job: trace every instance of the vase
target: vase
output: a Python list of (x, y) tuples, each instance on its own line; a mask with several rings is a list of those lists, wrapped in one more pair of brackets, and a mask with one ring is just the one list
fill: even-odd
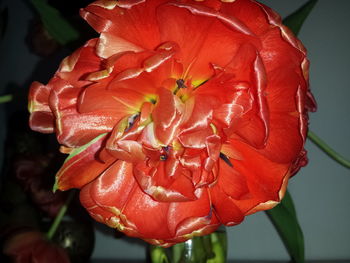
[(227, 256), (227, 240), (226, 231), (224, 227), (220, 227), (218, 230), (208, 235), (195, 237), (182, 243), (180, 243), (168, 248), (164, 248), (154, 245), (150, 246), (149, 253), (149, 261), (152, 263), (225, 263)]

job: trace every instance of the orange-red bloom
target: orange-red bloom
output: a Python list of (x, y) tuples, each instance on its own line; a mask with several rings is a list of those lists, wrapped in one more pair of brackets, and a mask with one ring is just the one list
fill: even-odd
[(3, 253), (12, 259), (11, 263), (12, 262), (17, 263), (42, 263), (46, 262), (55, 263), (69, 263), (70, 261), (68, 255), (64, 249), (47, 240), (43, 234), (37, 231), (31, 230), (26, 230), (21, 232), (14, 234), (4, 243)]
[(62, 62), (59, 69), (47, 85), (33, 83), (29, 94), (30, 122), (32, 129), (47, 133), (55, 132), (64, 152), (71, 153), (57, 175), (56, 187), (61, 190), (81, 188), (81, 202), (93, 218), (129, 235), (142, 238), (152, 243), (165, 246), (214, 231), (220, 224), (233, 225), (240, 223), (246, 215), (275, 206), (283, 196), (289, 179), (306, 161), (304, 146), (307, 128), (307, 111), (315, 108), (308, 87), (308, 62), (303, 44), (281, 23), (280, 17), (268, 7), (251, 0), (236, 0), (229, 3), (217, 0), (198, 1), (184, 0), (122, 0), (118, 1), (98, 0), (81, 11), (81, 15), (101, 36), (97, 39), (92, 39)]

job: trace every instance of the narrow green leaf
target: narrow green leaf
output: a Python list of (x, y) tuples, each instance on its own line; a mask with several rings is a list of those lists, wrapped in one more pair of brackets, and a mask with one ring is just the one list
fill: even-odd
[(62, 16), (58, 10), (47, 4), (45, 0), (31, 0), (31, 2), (39, 14), (44, 25), (50, 36), (56, 40), (59, 44), (65, 45), (78, 39), (79, 37), (79, 32)]
[(299, 35), (298, 34), (304, 22), (318, 1), (319, 0), (309, 0), (309, 1), (297, 10), (283, 20), (283, 23), (291, 29), (295, 35)]
[(103, 137), (106, 136), (107, 133), (103, 133), (96, 137), (86, 144), (72, 150), (69, 155), (65, 160), (64, 163), (65, 163), (72, 158), (78, 154), (79, 154), (85, 150), (90, 146), (99, 140)]
[(6, 95), (0, 96), (0, 104), (9, 102), (13, 100), (13, 95), (11, 94)]
[(266, 212), (279, 234), (289, 254), (294, 262), (299, 263), (305, 263), (304, 252), (304, 243), (303, 234), (297, 218), (295, 208), (292, 199), (290, 195), (287, 190), (284, 198), (281, 203), (274, 208)]

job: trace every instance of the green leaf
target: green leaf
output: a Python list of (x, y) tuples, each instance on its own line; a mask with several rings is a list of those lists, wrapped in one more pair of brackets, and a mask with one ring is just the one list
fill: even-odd
[(5, 103), (12, 101), (13, 97), (13, 95), (11, 94), (6, 95), (0, 96), (0, 104)]
[(309, 0), (309, 1), (297, 10), (283, 20), (283, 24), (290, 28), (293, 32), (297, 36), (304, 22), (318, 1), (319, 0)]
[(56, 41), (62, 45), (65, 45), (78, 39), (79, 37), (79, 32), (62, 16), (58, 10), (47, 4), (45, 0), (31, 0), (33, 5), (39, 14), (44, 25), (50, 36), (54, 38)]
[(266, 212), (279, 234), (289, 254), (295, 263), (305, 263), (304, 252), (304, 243), (303, 234), (297, 218), (295, 209), (293, 201), (288, 191), (287, 191), (281, 203), (274, 208)]

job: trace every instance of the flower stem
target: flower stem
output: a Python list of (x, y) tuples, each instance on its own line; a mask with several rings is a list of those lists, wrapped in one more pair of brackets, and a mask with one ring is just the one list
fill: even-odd
[(49, 229), (46, 235), (50, 241), (56, 232), (67, 210), (72, 199), (73, 199), (75, 192), (76, 191), (70, 191), (68, 197), (65, 202), (60, 209), (54, 220)]
[(166, 250), (164, 248), (156, 246), (152, 246), (150, 250), (151, 262), (154, 263), (169, 263), (169, 262), (168, 258), (166, 254)]
[(7, 95), (0, 96), (0, 104), (5, 103), (12, 101), (13, 97), (13, 95), (9, 94)]
[(308, 138), (318, 147), (323, 151), (330, 157), (337, 162), (343, 166), (349, 169), (350, 169), (350, 161), (345, 158), (341, 155), (335, 151), (329, 146), (320, 138), (319, 138), (314, 132), (310, 131), (308, 133)]

